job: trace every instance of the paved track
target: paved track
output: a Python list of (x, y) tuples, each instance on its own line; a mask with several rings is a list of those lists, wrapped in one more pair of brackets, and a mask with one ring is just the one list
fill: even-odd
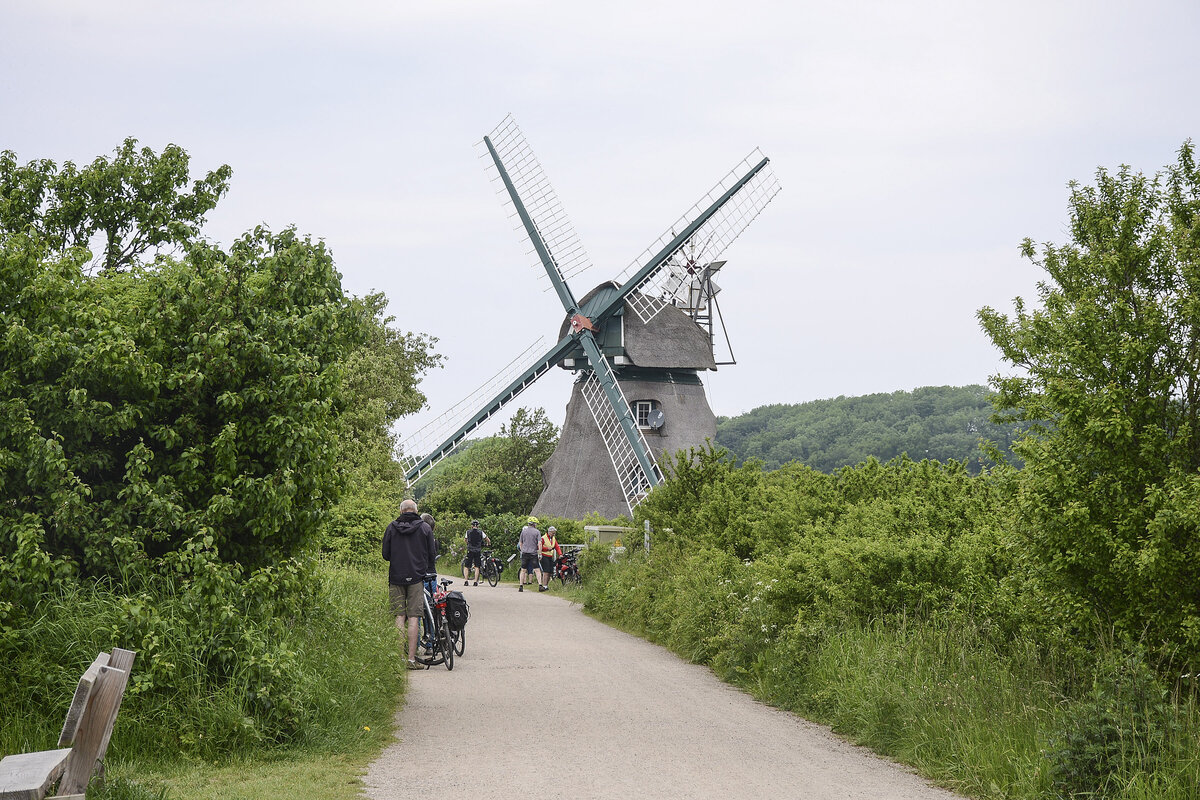
[(450, 673), (442, 666), (411, 674), (406, 706), (398, 713), (398, 737), (368, 769), (365, 794), (374, 800), (399, 800), (418, 796), (444, 798), (563, 797), (578, 800), (597, 798), (804, 798), (808, 800), (952, 800), (959, 796), (932, 786), (905, 769), (840, 740), (823, 727), (765, 705), (717, 680), (706, 668), (684, 662), (666, 650), (598, 623), (561, 598), (502, 583), (494, 589), (483, 584), (463, 591), (472, 607), (465, 652)]

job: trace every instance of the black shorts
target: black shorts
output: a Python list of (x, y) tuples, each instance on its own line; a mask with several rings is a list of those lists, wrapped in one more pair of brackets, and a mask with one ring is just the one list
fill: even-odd
[(521, 553), (521, 569), (531, 572), (538, 569), (538, 557), (536, 553)]
[(555, 558), (551, 556), (541, 556), (540, 559), (541, 568), (543, 572), (552, 573), (554, 570)]
[(474, 567), (482, 569), (482, 553), (479, 551), (472, 551), (468, 550), (466, 557), (463, 563), (463, 567), (467, 569)]

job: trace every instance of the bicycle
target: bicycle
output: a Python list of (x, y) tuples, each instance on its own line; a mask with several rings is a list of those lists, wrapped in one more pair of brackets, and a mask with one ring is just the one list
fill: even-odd
[(424, 656), (419, 655), (417, 660), (428, 668), (438, 664), (444, 664), (448, 670), (452, 670), (455, 653), (454, 637), (446, 617), (446, 599), (447, 587), (453, 582), (445, 578), (438, 582), (436, 574), (425, 576), (424, 587), (424, 613), (421, 620), (420, 643), (426, 652)]
[(556, 559), (554, 567), (554, 572), (553, 577), (558, 578), (564, 587), (570, 582), (577, 585), (581, 583), (581, 578), (577, 562), (577, 552), (571, 551), (564, 554)]
[(482, 574), (491, 587), (495, 587), (499, 582), (501, 573), (506, 565), (499, 558), (495, 556), (493, 550), (482, 550)]

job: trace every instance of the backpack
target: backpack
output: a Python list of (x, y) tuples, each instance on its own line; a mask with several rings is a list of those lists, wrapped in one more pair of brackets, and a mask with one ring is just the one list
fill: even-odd
[(446, 597), (446, 612), (448, 622), (452, 630), (459, 631), (463, 630), (469, 618), (469, 605), (460, 591), (449, 591)]

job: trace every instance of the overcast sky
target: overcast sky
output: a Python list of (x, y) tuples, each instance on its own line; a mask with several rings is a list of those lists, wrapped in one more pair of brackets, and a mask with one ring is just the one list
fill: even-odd
[[(232, 191), (210, 216), (209, 237), (224, 244), (256, 224), (295, 228), (329, 243), (350, 292), (384, 291), (399, 328), (435, 335), (446, 363), (423, 384), (435, 415), (483, 383), (540, 336), (553, 343), (563, 314), (557, 299), (538, 278), (486, 171), (478, 143), (507, 113), (513, 113), (562, 199), (596, 268), (572, 282), (577, 297), (618, 273), (756, 145), (768, 155), (784, 189), (726, 254), (721, 304), (738, 364), (707, 375), (710, 402), (717, 415), (736, 415), (762, 405), (945, 385), (980, 384), (1006, 368), (975, 320), (981, 306), (1010, 309), (1014, 296), (1034, 297), (1040, 272), (1017, 255), (1020, 240), (1065, 242), (1067, 183), (1125, 163), (1150, 174), (1170, 163), (1183, 140), (1200, 135), (1200, 4), (1193, 2), (708, 2), (496, 2), (487, 0), (222, 2), (4, 0), (0, 7), (0, 146), (25, 159), (90, 161), (131, 136), (156, 149), (175, 142), (189, 152), (197, 175), (226, 162), (233, 167)], [(543, 408), (561, 425), (570, 375), (556, 369), (514, 404)]]

